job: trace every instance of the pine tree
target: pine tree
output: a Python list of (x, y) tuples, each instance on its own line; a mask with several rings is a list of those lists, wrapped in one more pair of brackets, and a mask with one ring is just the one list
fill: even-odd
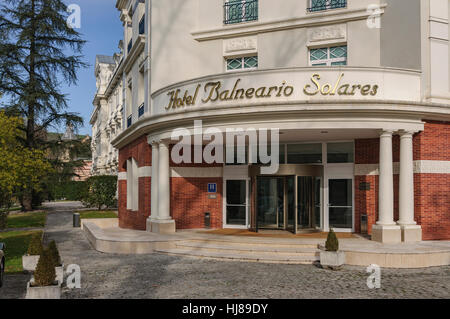
[[(70, 85), (77, 84), (77, 69), (86, 65), (82, 60), (81, 52), (84, 42), (77, 31), (69, 27), (67, 23), (67, 8), (62, 0), (2, 0), (0, 7), (0, 91), (3, 95), (4, 106), (9, 115), (19, 116), (25, 119), (25, 137), (22, 142), (28, 149), (43, 149), (47, 147), (45, 137), (48, 128), (68, 123), (75, 127), (84, 121), (77, 114), (65, 111), (67, 107), (67, 96), (61, 92), (60, 88), (63, 80)], [(24, 188), (23, 197), (23, 205), (26, 210), (32, 209), (32, 195), (31, 186)]]

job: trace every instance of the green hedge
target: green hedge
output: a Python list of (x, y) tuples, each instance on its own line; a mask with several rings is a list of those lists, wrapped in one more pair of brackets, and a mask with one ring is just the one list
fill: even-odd
[(71, 181), (63, 183), (57, 183), (49, 187), (49, 199), (54, 200), (64, 200), (79, 201), (83, 200), (86, 196), (87, 190), (87, 182), (83, 181)]
[(90, 177), (87, 181), (87, 191), (83, 200), (84, 205), (91, 207), (95, 207), (101, 210), (103, 206), (108, 208), (117, 206), (117, 200), (116, 196), (117, 190), (117, 176), (103, 175), (105, 176), (96, 176)]

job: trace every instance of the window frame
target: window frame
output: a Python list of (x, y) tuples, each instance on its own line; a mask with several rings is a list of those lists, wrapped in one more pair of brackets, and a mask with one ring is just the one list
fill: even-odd
[[(259, 59), (257, 54), (252, 54), (250, 55), (246, 55), (234, 57), (225, 57), (225, 71), (228, 72), (241, 72), (246, 71), (257, 70), (259, 66)], [(231, 60), (237, 60), (237, 59), (241, 60), (241, 68), (235, 69), (228, 69), (228, 61)], [(256, 66), (254, 67), (245, 68), (245, 59), (247, 58), (256, 58)]]
[[(332, 67), (347, 66), (348, 64), (348, 46), (347, 44), (344, 44), (340, 45), (331, 45), (323, 47), (310, 47), (308, 51), (309, 66), (313, 67), (314, 66), (325, 66)], [(318, 60), (313, 60), (311, 59), (311, 55), (313, 50), (317, 50), (320, 49), (326, 49), (327, 51), (327, 57), (326, 59)], [(331, 58), (331, 49), (333, 48), (337, 48), (339, 47), (345, 47), (346, 49), (346, 55), (345, 57), (335, 58)], [(336, 62), (345, 62), (345, 65), (331, 65)]]
[(347, 0), (343, 0), (341, 1), (345, 1), (345, 5), (340, 7), (332, 7), (331, 0), (325, 0), (326, 2), (324, 9), (317, 10), (313, 10), (313, 1), (315, 0), (308, 0), (309, 7), (308, 5), (307, 12), (309, 13), (313, 13), (324, 12), (330, 10), (343, 9), (348, 7), (348, 2)]
[[(223, 23), (225, 26), (230, 25), (232, 25), (242, 23), (255, 22), (259, 20), (259, 0), (225, 0), (224, 3), (224, 19)], [(232, 20), (234, 22), (230, 22), (229, 8), (231, 7), (227, 6), (227, 4), (231, 2), (238, 3), (239, 1), (242, 5), (242, 15), (241, 20), (238, 21)], [(256, 18), (254, 19), (246, 19), (246, 8), (245, 4), (248, 2), (256, 2)]]

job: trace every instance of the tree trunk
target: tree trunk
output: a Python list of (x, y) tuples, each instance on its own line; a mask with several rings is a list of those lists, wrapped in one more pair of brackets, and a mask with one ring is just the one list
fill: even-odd
[(24, 191), (22, 202), (23, 210), (25, 211), (29, 211), (33, 210), (32, 203), (32, 194), (31, 190), (28, 190), (28, 189)]

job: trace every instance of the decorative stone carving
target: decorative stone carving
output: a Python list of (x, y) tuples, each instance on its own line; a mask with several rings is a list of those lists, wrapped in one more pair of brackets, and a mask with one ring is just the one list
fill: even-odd
[(308, 45), (316, 45), (319, 43), (324, 43), (343, 42), (347, 41), (347, 29), (346, 24), (340, 24), (338, 25), (323, 26), (321, 27), (309, 28), (307, 33), (308, 35)]
[(257, 52), (257, 38), (255, 37), (240, 37), (242, 38), (238, 38), (228, 39), (223, 41), (224, 51), (224, 56), (231, 55), (235, 54), (239, 52), (240, 53)]

